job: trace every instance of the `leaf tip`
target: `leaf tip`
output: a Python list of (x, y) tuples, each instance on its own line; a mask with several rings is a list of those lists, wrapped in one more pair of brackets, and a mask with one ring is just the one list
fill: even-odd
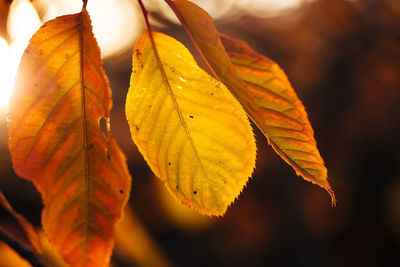
[(336, 201), (337, 203), (336, 199), (334, 191), (333, 191), (329, 185), (328, 183), (328, 186), (325, 188), (326, 190), (329, 194), (331, 198), (331, 203), (332, 207), (336, 207)]
[(316, 184), (327, 191), (331, 198), (331, 205), (332, 207), (336, 207), (336, 203), (337, 201), (335, 195), (335, 194), (327, 180), (326, 180), (322, 182), (317, 180), (311, 179), (313, 180), (308, 179), (301, 175), (298, 176), (305, 178), (305, 180), (310, 181), (312, 183)]

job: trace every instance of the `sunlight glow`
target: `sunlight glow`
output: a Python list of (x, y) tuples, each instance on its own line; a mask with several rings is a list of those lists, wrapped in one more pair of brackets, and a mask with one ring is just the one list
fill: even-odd
[(278, 0), (280, 1), (272, 0), (246, 0), (244, 1), (236, 1), (235, 4), (246, 12), (250, 14), (258, 17), (262, 17), (266, 18), (267, 17), (278, 16), (288, 10), (296, 8), (302, 4), (306, 2), (310, 2), (312, 0)]
[(12, 42), (19, 41), (28, 41), (31, 37), (38, 29), (42, 24), (40, 19), (35, 9), (32, 5), (29, 0), (14, 0), (10, 8), (9, 15), (7, 23), (7, 29)]
[[(144, 24), (142, 16), (137, 7), (136, 1), (126, 0), (94, 0), (88, 2), (87, 9), (91, 18), (93, 27), (93, 31), (101, 50), (102, 58), (110, 57), (131, 48), (134, 40), (144, 29)], [(82, 7), (82, 0), (37, 0), (37, 5), (41, 7), (44, 11), (44, 22), (62, 15), (71, 14), (80, 12)]]
[[(288, 11), (294, 10), (304, 4), (315, 0), (217, 0), (192, 0), (190, 1), (198, 5), (209, 13), (214, 20), (230, 20), (232, 21), (237, 20), (246, 15), (255, 16), (255, 17), (264, 18), (274, 17), (283, 15)], [(154, 0), (146, 0), (146, 6), (150, 11), (160, 13), (168, 20), (177, 24), (179, 23), (179, 21), (164, 1)], [(163, 24), (155, 23), (158, 27), (163, 27)]]
[(16, 74), (21, 57), (31, 37), (40, 26), (41, 22), (36, 12), (31, 3), (27, 0), (14, 0), (10, 8), (10, 11), (7, 23), (8, 31), (11, 41), (10, 45), (2, 38), (0, 38), (0, 107), (6, 107), (13, 88)]
[(9, 46), (6, 41), (2, 38), (0, 38), (0, 88), (1, 86), (0, 95), (0, 107), (4, 107), (7, 106), (9, 98), (11, 94), (13, 88), (15, 76), (16, 74), (20, 59), (27, 44), (27, 42), (18, 41)]

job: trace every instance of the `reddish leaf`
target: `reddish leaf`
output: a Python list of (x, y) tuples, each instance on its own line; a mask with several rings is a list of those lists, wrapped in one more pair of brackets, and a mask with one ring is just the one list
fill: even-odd
[(7, 34), (7, 22), (10, 5), (12, 1), (0, 0), (0, 37), (6, 39), (8, 39)]
[(33, 182), (41, 193), (44, 203), (42, 222), (50, 241), (64, 260), (73, 266), (107, 266), (113, 246), (114, 225), (121, 216), (122, 209), (128, 198), (130, 187), (130, 176), (127, 169), (125, 157), (108, 129), (105, 137), (98, 122), (104, 117), (108, 124), (112, 102), (108, 81), (101, 67), (100, 50), (94, 37), (88, 13), (84, 8), (81, 13), (59, 17), (43, 25), (32, 38), (23, 56), (16, 80), (16, 87), (9, 105), (9, 146), (14, 168), (17, 174)]
[(335, 204), (335, 197), (327, 180), (327, 170), (317, 148), (316, 142), (314, 138), (314, 133), (303, 105), (291, 85), (282, 69), (273, 61), (253, 51), (245, 42), (232, 39), (226, 36), (221, 36), (221, 39), (235, 67), (238, 74), (246, 83), (248, 92), (256, 102), (261, 109), (261, 116), (262, 120), (260, 125), (266, 133), (269, 140), (270, 144), (279, 155), (289, 164), (293, 167), (298, 175), (311, 182), (319, 185), (327, 190), (331, 196), (333, 204)]
[(42, 249), (39, 237), (34, 227), (21, 215), (15, 211), (9, 203), (6, 198), (0, 190), (0, 205), (2, 205), (18, 222), (24, 231), (33, 248), (34, 248), (37, 253), (41, 253)]

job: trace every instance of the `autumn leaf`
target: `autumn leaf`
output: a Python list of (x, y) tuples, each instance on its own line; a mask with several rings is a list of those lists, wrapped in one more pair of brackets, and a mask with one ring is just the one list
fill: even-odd
[(327, 171), (322, 158), (317, 148), (313, 130), (302, 102), (300, 101), (282, 69), (273, 61), (255, 52), (243, 41), (232, 39), (226, 36), (221, 35), (221, 39), (236, 69), (238, 74), (246, 83), (248, 92), (262, 109), (263, 127), (267, 133), (271, 145), (277, 153), (295, 169), (298, 175), (325, 188), (331, 195), (333, 203), (335, 202), (334, 194), (327, 181)]
[(147, 30), (137, 42), (134, 49), (131, 83), (127, 98), (126, 113), (134, 141), (155, 174), (163, 181), (170, 192), (183, 203), (206, 215), (223, 215), (229, 205), (239, 194), (252, 172), (255, 162), (255, 142), (251, 127), (243, 109), (222, 83), (212, 78), (198, 66), (189, 51), (180, 43), (171, 37), (152, 31), (155, 40), (152, 45), (151, 36)]
[(28, 267), (32, 267), (32, 266), (28, 261), (23, 258), (5, 243), (4, 242), (0, 242), (0, 257), (1, 261), (0, 266), (4, 267), (9, 266)]
[(42, 248), (41, 244), (40, 239), (35, 229), (22, 215), (15, 211), (8, 201), (7, 200), (3, 193), (0, 190), (0, 205), (4, 207), (17, 221), (19, 223), (30, 243), (37, 253), (42, 253)]
[(286, 77), (284, 73), (277, 64), (266, 58), (255, 53), (245, 43), (223, 37), (224, 43), (221, 42), (220, 36), (210, 16), (204, 10), (187, 0), (165, 0), (171, 7), (186, 30), (213, 75), (222, 81), (241, 103), (250, 117), (267, 138), (269, 143), (273, 148), (287, 163), (291, 165), (298, 175), (311, 182), (317, 184), (327, 190), (331, 197), (333, 205), (335, 205), (335, 196), (327, 180), (327, 170), (317, 148), (313, 131), (304, 108)]
[(116, 255), (121, 255), (128, 266), (150, 266), (165, 267), (172, 266), (151, 236), (147, 231), (145, 226), (138, 217), (133, 209), (131, 205), (127, 205), (124, 210), (124, 218), (118, 222), (116, 226), (115, 241), (116, 239)]
[[(22, 58), (8, 112), (9, 146), (14, 168), (17, 174), (33, 182), (42, 195), (44, 206), (42, 217), (42, 223), (51, 243), (66, 262), (73, 266), (107, 266), (113, 247), (114, 224), (121, 216), (122, 209), (128, 198), (130, 187), (130, 177), (126, 164), (126, 159), (109, 130), (109, 121), (111, 105), (111, 92), (106, 75), (101, 67), (100, 50), (93, 35), (89, 15), (84, 7), (81, 13), (59, 17), (43, 25), (32, 38)], [(105, 135), (100, 126), (101, 117), (108, 123)]]
[(2, 0), (0, 0), (0, 37), (6, 39), (6, 40), (8, 39), (7, 32), (7, 22), (10, 6), (12, 1)]

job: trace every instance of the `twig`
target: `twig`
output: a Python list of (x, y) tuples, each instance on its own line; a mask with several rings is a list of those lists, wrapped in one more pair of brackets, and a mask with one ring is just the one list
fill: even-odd
[(138, 2), (140, 6), (145, 20), (146, 26), (146, 28), (150, 31), (151, 31), (151, 27), (148, 19), (148, 12), (144, 6), (141, 0), (138, 0)]

